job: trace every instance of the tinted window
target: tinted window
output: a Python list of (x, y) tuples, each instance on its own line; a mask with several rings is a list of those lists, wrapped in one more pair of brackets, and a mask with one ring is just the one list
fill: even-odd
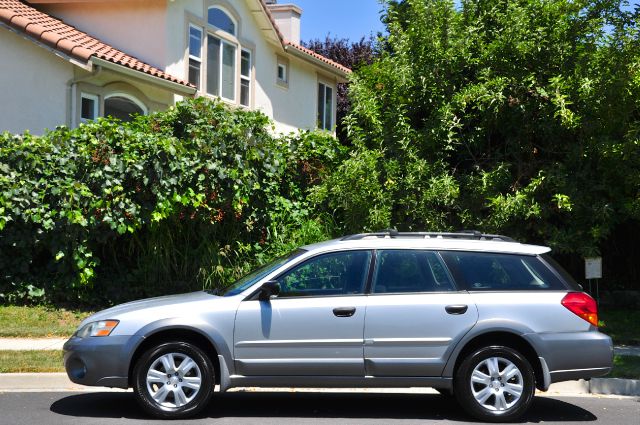
[(560, 280), (536, 256), (490, 253), (464, 252), (455, 252), (451, 251), (440, 253), (454, 274), (456, 278), (464, 283), (466, 288), (471, 291), (486, 290), (541, 290), (566, 289)]
[(370, 251), (345, 251), (343, 252), (324, 254), (310, 259), (292, 269), (277, 279), (280, 284), (280, 294), (277, 298), (303, 296), (322, 296), (360, 294), (363, 292), (371, 257)]
[(281, 257), (280, 257), (266, 264), (259, 268), (254, 270), (223, 290), (213, 290), (209, 292), (217, 295), (218, 294), (224, 296), (231, 296), (239, 294), (253, 285), (258, 282), (258, 281), (289, 261), (301, 255), (307, 251), (299, 249), (289, 254)]
[(376, 258), (376, 271), (374, 276), (373, 293), (399, 293), (455, 291), (455, 289), (441, 261), (436, 253), (428, 251), (412, 250), (380, 250)]

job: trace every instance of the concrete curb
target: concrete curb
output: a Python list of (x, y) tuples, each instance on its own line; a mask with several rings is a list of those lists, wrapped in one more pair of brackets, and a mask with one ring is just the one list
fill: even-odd
[[(0, 375), (0, 392), (84, 392), (126, 391), (119, 389), (113, 389), (102, 387), (88, 387), (72, 383), (65, 373), (9, 373)], [(551, 385), (549, 392), (538, 392), (538, 395), (583, 395), (587, 394), (633, 396), (640, 396), (640, 380), (636, 380), (612, 378), (595, 378), (588, 382), (583, 380), (563, 382)], [(436, 394), (435, 390), (428, 388), (358, 389), (354, 389), (284, 388), (251, 388), (249, 389), (236, 389), (240, 391), (308, 391), (331, 392), (391, 392)]]

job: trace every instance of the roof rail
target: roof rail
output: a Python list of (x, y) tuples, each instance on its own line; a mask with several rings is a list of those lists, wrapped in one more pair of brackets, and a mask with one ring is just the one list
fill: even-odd
[(447, 239), (456, 239), (479, 240), (491, 241), (514, 242), (518, 242), (514, 239), (506, 236), (494, 234), (485, 234), (476, 230), (465, 230), (457, 232), (400, 232), (394, 229), (386, 229), (376, 232), (356, 234), (343, 237), (341, 241), (359, 240), (367, 238), (419, 238), (428, 239), (432, 238)]

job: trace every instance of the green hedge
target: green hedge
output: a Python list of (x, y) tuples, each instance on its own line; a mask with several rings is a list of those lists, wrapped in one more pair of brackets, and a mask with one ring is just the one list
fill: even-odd
[(138, 118), (131, 124), (111, 119), (101, 119), (81, 125), (78, 129), (59, 128), (42, 136), (1, 134), (0, 139), (0, 303), (38, 301), (104, 304), (137, 297), (226, 285), (249, 268), (300, 244), (328, 237), (330, 219), (312, 217), (305, 201), (308, 189), (322, 180), (326, 170), (340, 162), (343, 151), (333, 138), (317, 133), (303, 132), (283, 137), (272, 136), (270, 119), (260, 113), (227, 108), (218, 102), (201, 99), (181, 103), (165, 112)]

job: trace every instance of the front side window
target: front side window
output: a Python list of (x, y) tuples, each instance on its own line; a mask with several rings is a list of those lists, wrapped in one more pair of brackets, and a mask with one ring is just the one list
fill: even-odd
[(342, 252), (324, 254), (310, 259), (292, 269), (277, 279), (280, 285), (280, 291), (279, 298), (310, 296), (329, 296), (363, 294), (371, 257), (370, 251), (346, 251)]
[(445, 268), (437, 254), (431, 251), (413, 250), (382, 250), (377, 253), (372, 293), (410, 293), (455, 291), (455, 288)]
[(250, 102), (251, 76), (252, 65), (251, 60), (251, 53), (249, 50), (243, 49), (241, 53), (241, 61), (240, 84), (241, 82), (240, 91), (240, 104), (245, 106), (249, 106)]
[(236, 47), (230, 43), (210, 35), (208, 36), (207, 69), (207, 92), (212, 95), (222, 97), (231, 100), (235, 100), (235, 65)]
[(318, 128), (321, 129), (331, 131), (333, 130), (333, 88), (323, 83), (319, 83), (318, 88), (317, 123)]
[(458, 281), (462, 281), (468, 291), (533, 290), (559, 290), (566, 289), (563, 284), (553, 272), (535, 256), (510, 254), (472, 252), (458, 252), (451, 251), (440, 253)]

